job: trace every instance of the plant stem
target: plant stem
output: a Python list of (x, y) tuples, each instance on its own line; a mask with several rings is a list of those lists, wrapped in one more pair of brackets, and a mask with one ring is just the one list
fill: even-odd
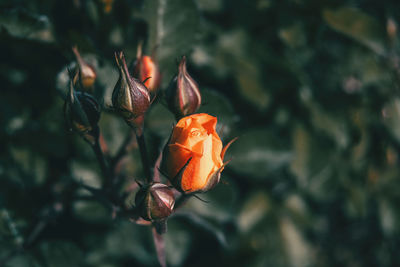
[(105, 158), (104, 154), (101, 148), (99, 139), (97, 138), (95, 142), (92, 146), (94, 152), (99, 163), (101, 170), (102, 173), (105, 180), (103, 187), (107, 187), (111, 185), (112, 185), (111, 177), (109, 171), (106, 159)]
[(157, 259), (158, 257), (159, 262), (162, 267), (166, 267), (166, 261), (165, 248), (165, 244), (163, 236), (158, 233), (157, 232), (154, 226), (152, 229), (153, 238), (157, 254)]
[(129, 131), (123, 142), (118, 150), (118, 151), (112, 160), (111, 166), (113, 167), (111, 168), (113, 171), (118, 164), (121, 159), (125, 156), (128, 151), (128, 147), (130, 146), (134, 134), (133, 134), (132, 130), (129, 130)]
[(152, 181), (151, 174), (150, 164), (148, 158), (146, 146), (144, 138), (143, 130), (142, 132), (141, 130), (141, 134), (136, 133), (137, 142), (138, 144), (141, 157), (142, 164), (146, 182), (149, 183)]

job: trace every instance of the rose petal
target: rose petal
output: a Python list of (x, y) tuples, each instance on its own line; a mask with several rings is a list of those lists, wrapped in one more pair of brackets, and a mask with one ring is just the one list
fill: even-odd
[(203, 142), (206, 137), (207, 139), (207, 133), (205, 129), (196, 120), (192, 120), (190, 124), (187, 128), (183, 129), (183, 130), (180, 135), (179, 138), (176, 139), (175, 143), (178, 143), (198, 153), (202, 153), (202, 150), (198, 148), (194, 148), (196, 145)]
[(212, 136), (210, 135), (204, 140), (203, 145), (203, 155), (199, 156), (195, 154), (187, 167), (183, 176), (181, 185), (183, 190), (188, 192), (192, 192), (200, 190), (205, 186), (208, 180), (211, 173), (212, 173), (219, 168), (214, 164), (212, 152), (213, 146)]
[(222, 142), (219, 138), (217, 138), (213, 135), (212, 134), (213, 147), (212, 151), (213, 161), (215, 165), (219, 168), (223, 164), (221, 156), (222, 148), (223, 147)]
[(179, 144), (171, 144), (169, 145), (168, 146), (168, 155), (166, 164), (167, 172), (168, 176), (169, 174), (169, 178), (173, 178), (185, 164), (188, 160), (193, 155), (192, 151), (183, 146)]

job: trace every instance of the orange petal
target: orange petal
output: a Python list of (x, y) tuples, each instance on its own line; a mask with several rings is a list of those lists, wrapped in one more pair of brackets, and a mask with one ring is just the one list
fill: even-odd
[(190, 162), (186, 169), (182, 179), (182, 190), (189, 192), (199, 191), (206, 185), (211, 173), (212, 173), (219, 168), (214, 164), (212, 153), (212, 137), (211, 135), (206, 138), (203, 144), (203, 155), (201, 156), (195, 155)]
[(220, 167), (222, 164), (221, 152), (222, 150), (222, 141), (218, 138), (213, 135), (210, 136), (212, 136), (213, 146), (212, 152), (213, 160), (216, 165), (216, 166)]
[(185, 147), (179, 144), (172, 144), (168, 145), (168, 153), (166, 165), (167, 173), (169, 176), (169, 178), (173, 178), (185, 164), (188, 160), (193, 155), (192, 151)]

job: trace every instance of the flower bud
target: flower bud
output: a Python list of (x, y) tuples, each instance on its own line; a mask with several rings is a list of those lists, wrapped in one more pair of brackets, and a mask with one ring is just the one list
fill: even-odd
[(68, 95), (64, 107), (64, 114), (69, 127), (69, 128), (78, 133), (87, 141), (93, 145), (95, 141), (98, 138), (99, 134), (98, 122), (100, 118), (100, 108), (95, 98), (88, 94), (84, 92), (75, 92), (74, 90), (72, 80), (70, 84), (69, 94)]
[(139, 209), (142, 218), (149, 221), (158, 221), (167, 218), (172, 212), (174, 207), (175, 201), (174, 195), (172, 190), (166, 185), (161, 183), (155, 183), (148, 185), (141, 188), (136, 195), (135, 200), (136, 207)]
[(389, 18), (387, 21), (386, 30), (387, 30), (387, 34), (389, 38), (390, 41), (394, 41), (396, 39), (397, 33), (397, 24), (393, 18)]
[(158, 89), (160, 85), (161, 79), (161, 75), (158, 66), (152, 57), (146, 55), (142, 55), (142, 44), (140, 43), (138, 47), (137, 58), (133, 65), (133, 76), (137, 78), (145, 84), (150, 93), (155, 93)]
[(173, 186), (178, 190), (184, 193), (188, 193), (205, 192), (213, 188), (220, 180), (221, 173), (228, 162), (223, 162), (226, 151), (235, 139), (230, 142), (224, 147), (220, 138), (216, 131), (217, 118), (204, 113), (195, 114), (182, 118), (173, 129), (172, 134), (163, 152), (163, 157), (161, 165), (161, 169), (167, 176)]
[(130, 76), (126, 62), (124, 56), (122, 52), (117, 52), (115, 55), (116, 61), (119, 69), (120, 75), (119, 79), (114, 89), (112, 96), (112, 103), (114, 108), (125, 120), (129, 125), (133, 127), (140, 132), (142, 130), (145, 112), (146, 112), (150, 105), (150, 95), (146, 87), (143, 83), (136, 79)]
[(104, 13), (109, 14), (112, 10), (112, 8), (114, 0), (101, 0), (101, 1), (103, 5), (103, 9)]
[(72, 49), (75, 55), (77, 62), (78, 67), (75, 75), (73, 81), (74, 79), (74, 84), (75, 86), (79, 85), (82, 90), (86, 92), (91, 93), (93, 92), (93, 88), (97, 75), (95, 71), (93, 66), (89, 65), (86, 61), (85, 62), (79, 53), (77, 47), (73, 47)]
[(179, 118), (189, 115), (197, 111), (200, 106), (201, 102), (201, 95), (197, 84), (189, 74), (186, 68), (186, 57), (184, 56), (181, 61), (179, 65), (179, 71), (177, 77), (174, 78), (169, 87), (167, 91), (167, 96), (170, 108), (175, 114)]

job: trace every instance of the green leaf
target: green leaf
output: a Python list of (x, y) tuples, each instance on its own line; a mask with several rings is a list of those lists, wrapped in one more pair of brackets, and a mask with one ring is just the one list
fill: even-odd
[[(225, 96), (221, 94), (216, 91), (206, 89), (201, 91), (202, 97), (202, 105), (197, 113), (201, 113), (203, 112), (211, 115), (217, 117), (218, 121), (217, 130), (221, 137), (222, 138), (227, 135), (229, 135), (233, 128), (235, 122), (239, 119), (235, 113), (231, 103)], [(223, 140), (225, 144), (230, 140)]]
[(343, 7), (338, 9), (327, 9), (323, 10), (323, 17), (326, 23), (335, 30), (346, 35), (364, 45), (379, 54), (384, 54), (385, 50), (385, 44), (384, 42), (385, 38), (384, 33), (386, 32), (383, 26), (379, 25), (378, 21), (377, 21), (372, 17), (357, 9), (347, 7)]
[(156, 48), (157, 59), (163, 74), (163, 83), (166, 85), (177, 71), (177, 66), (176, 61), (183, 55), (187, 54), (199, 40), (200, 18), (195, 2), (191, 0), (150, 0), (145, 2), (142, 14), (144, 19), (148, 22), (149, 28), (148, 54)]
[(11, 9), (3, 10), (0, 14), (0, 29), (6, 30), (8, 34), (15, 37), (27, 39), (43, 41), (44, 42), (53, 42), (54, 38), (53, 34), (51, 30), (51, 25), (49, 20), (47, 16), (43, 15), (35, 14), (31, 13), (24, 9), (20, 8)]
[(234, 170), (246, 176), (246, 178), (252, 178), (262, 179), (267, 177), (271, 173), (289, 164), (293, 158), (293, 154), (288, 145), (282, 142), (283, 140), (268, 130), (264, 129), (259, 129), (247, 131), (242, 135), (239, 138), (229, 149), (225, 158), (228, 159), (232, 158), (232, 162), (228, 166)]
[(65, 241), (51, 241), (49, 242), (41, 243), (39, 248), (43, 255), (46, 262), (47, 266), (67, 267), (68, 266), (82, 266), (83, 260), (84, 258), (81, 250), (77, 246), (72, 243)]

